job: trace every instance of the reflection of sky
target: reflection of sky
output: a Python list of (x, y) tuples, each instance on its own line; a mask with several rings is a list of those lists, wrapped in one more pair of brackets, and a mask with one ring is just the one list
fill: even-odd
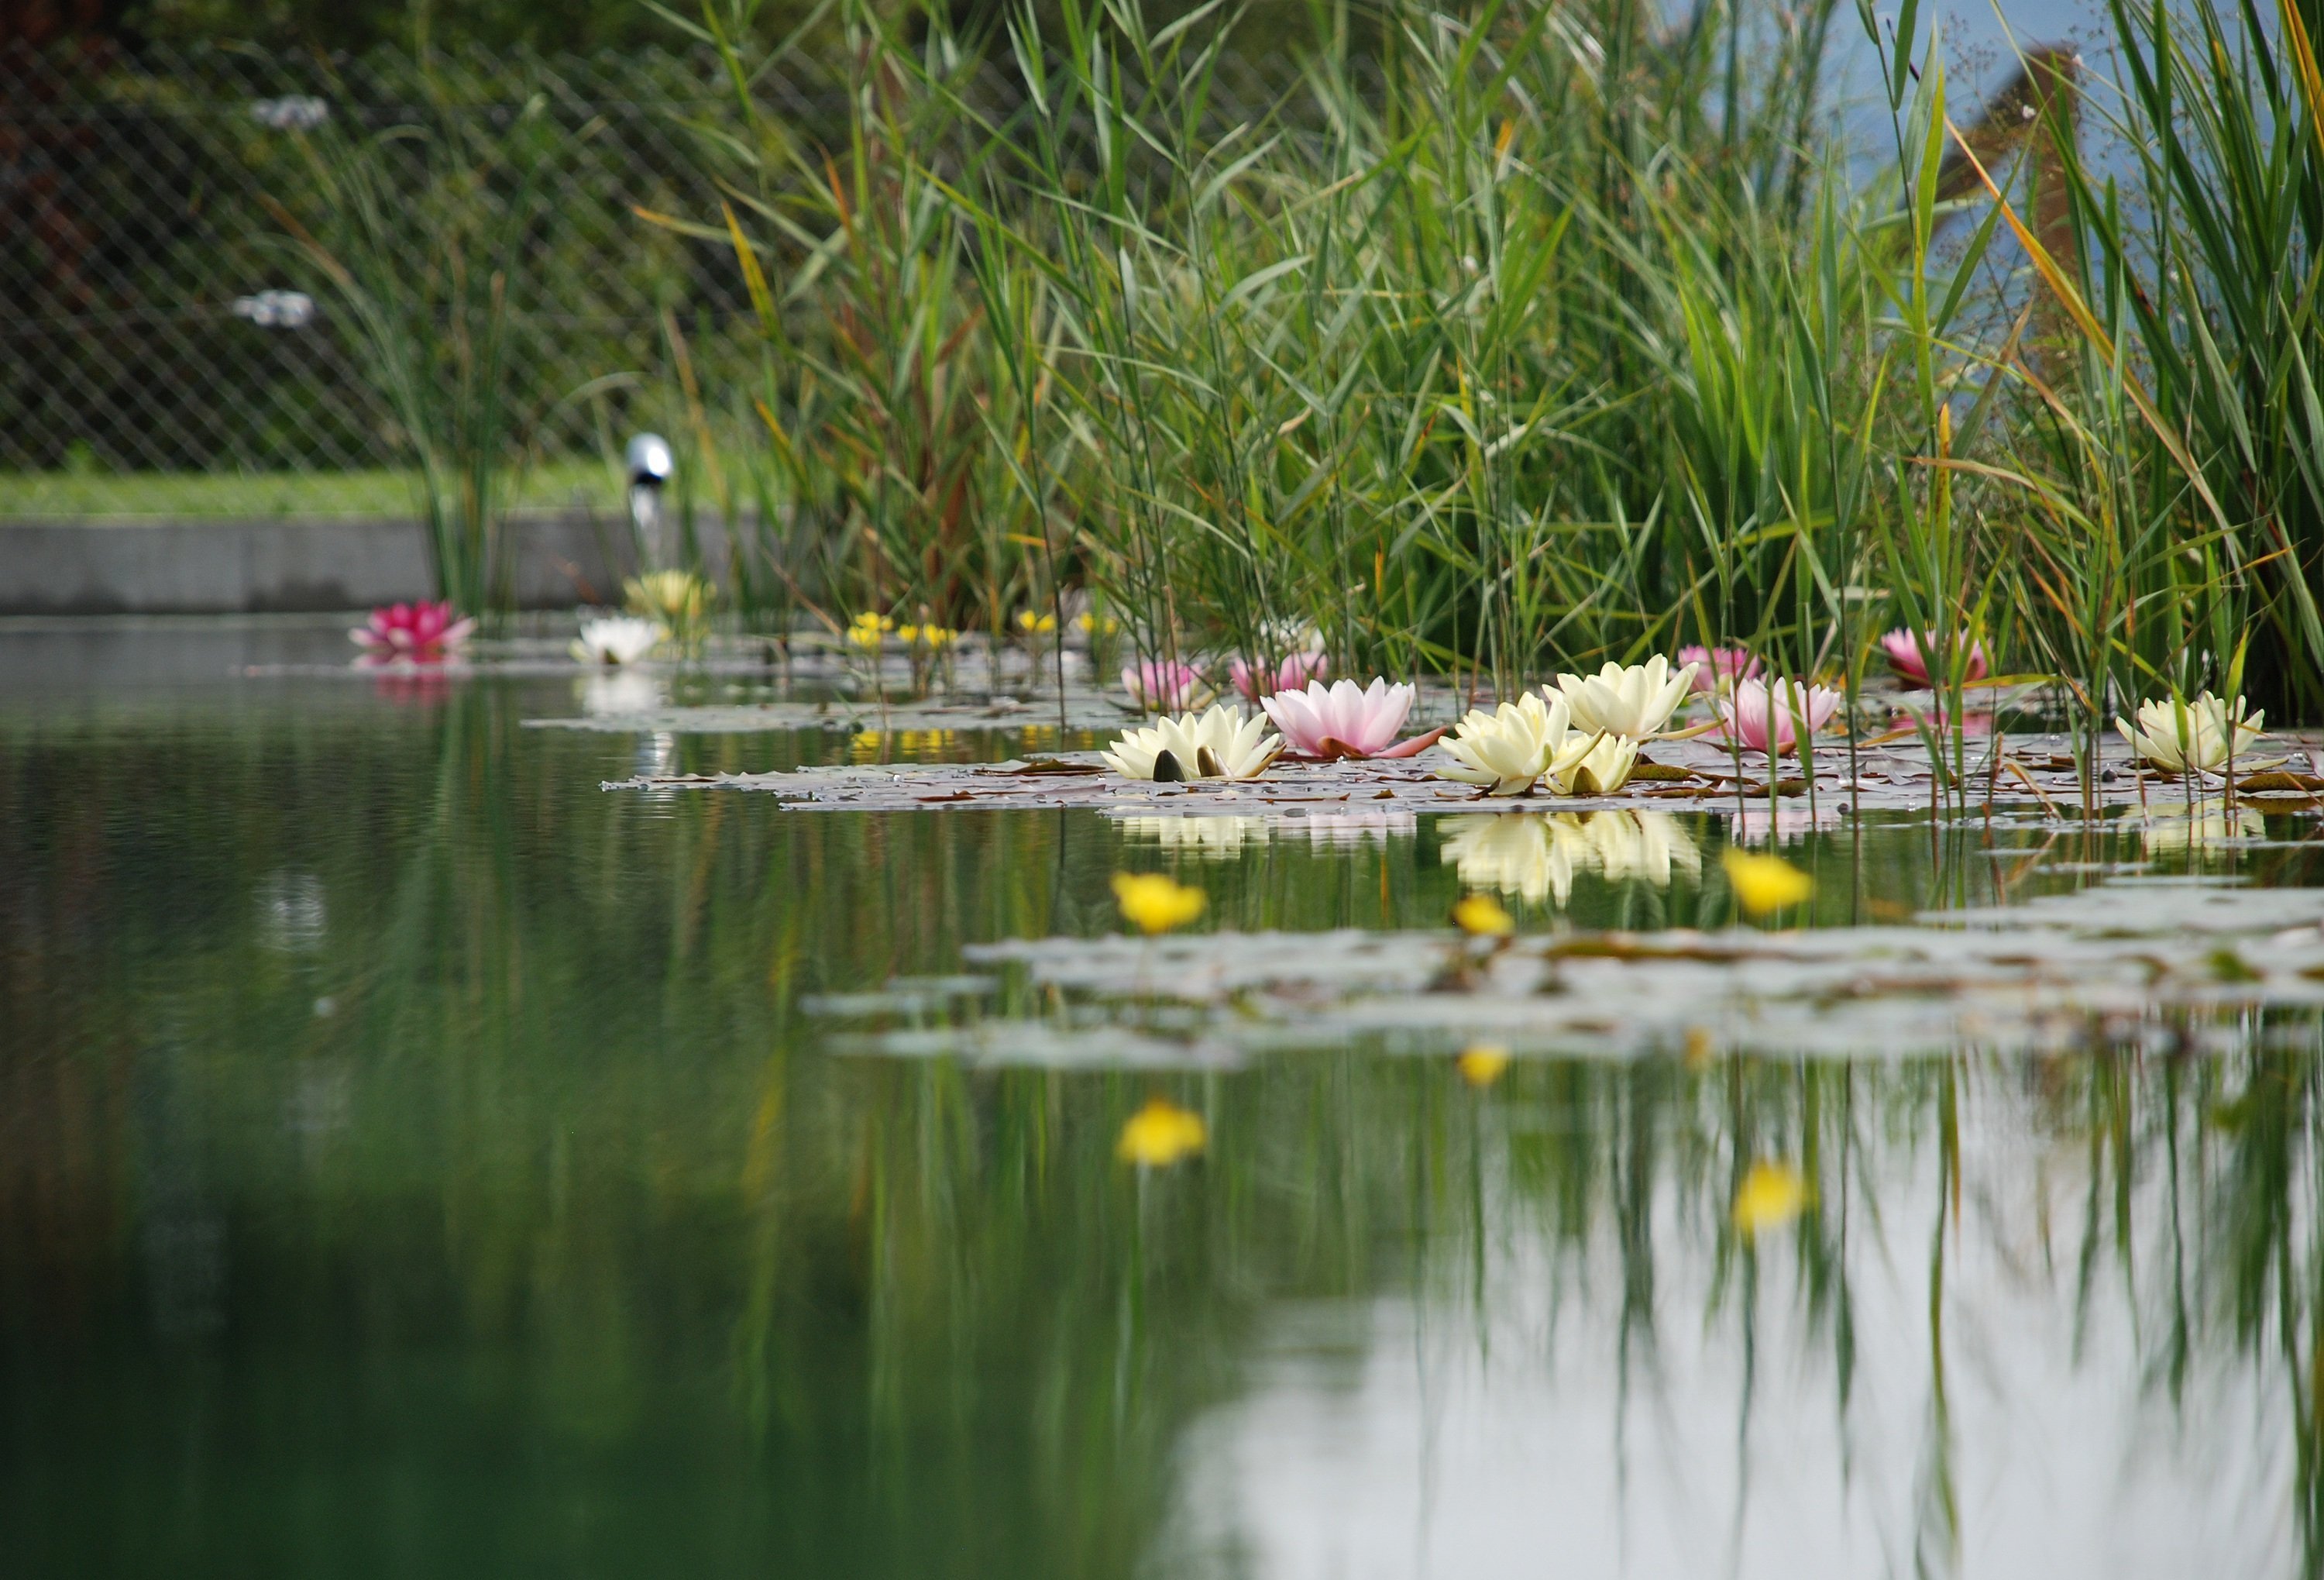
[[(1664, 1187), (1655, 1204), (1651, 1334), (1633, 1333), (1625, 1373), (1618, 1321), (1624, 1287), (1609, 1208), (1582, 1250), (1549, 1255), (1547, 1230), (1504, 1198), (1485, 1204), (1485, 1252), (1418, 1298), (1279, 1308), (1270, 1317), (1244, 1393), (1198, 1420), (1181, 1447), (1180, 1506), (1165, 1526), (1185, 1571), (1305, 1580), (1567, 1575), (1850, 1580), (1923, 1572), (2056, 1580), (2075, 1576), (2250, 1575), (2293, 1573), (2292, 1428), (2282, 1388), (2257, 1367), (2198, 1350), (2179, 1408), (2158, 1379), (2166, 1273), (2140, 1273), (2146, 1309), (2133, 1311), (2116, 1267), (2101, 1276), (2078, 1324), (2076, 1257), (2089, 1202), (2112, 1231), (2107, 1191), (2094, 1194), (2076, 1148), (2025, 1145), (2026, 1113), (1997, 1096), (1964, 1114), (1961, 1226), (1947, 1239), (1941, 1346), (1949, 1432), (1934, 1421), (1929, 1244), (1944, 1201), (1932, 1159), (1895, 1149), (1868, 1160), (1847, 1246), (1856, 1350), (1849, 1401), (1840, 1403), (1832, 1326), (1807, 1317), (1802, 1262), (1788, 1233), (1764, 1243), (1750, 1347), (1739, 1267), (1717, 1294), (1711, 1246)], [(2168, 1218), (2164, 1192), (2142, 1182), (2131, 1210), (2142, 1235)], [(1960, 1514), (1957, 1550), (1935, 1513), (1937, 1475), (1948, 1465)]]

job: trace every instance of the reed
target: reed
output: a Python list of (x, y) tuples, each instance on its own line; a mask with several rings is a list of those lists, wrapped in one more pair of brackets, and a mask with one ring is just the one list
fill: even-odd
[[(1269, 660), (1314, 627), (1342, 670), (1431, 672), (1478, 691), (1695, 640), (1748, 642), (1779, 667), (1857, 688), (1881, 629), (1922, 632), (1940, 698), (1926, 728), (1950, 805), (1979, 779), (1962, 729), (1978, 645), (2003, 672), (2055, 678), (2086, 750), (2128, 696), (2242, 680), (2281, 718), (2314, 711), (2324, 680), (2324, 638), (2310, 585), (2324, 538), (2311, 226), (2324, 223), (2311, 49), (2297, 17), (2114, 6), (2120, 91), (2099, 96), (2078, 59), (2043, 48), (1985, 105), (1960, 106), (1933, 26), (1870, 27), (1889, 121), (1877, 158), (1845, 141), (1826, 60), (1835, 9), (1813, 5), (1794, 27), (1747, 3), (1665, 30), (1631, 5), (1310, 7), (1306, 41), (1273, 78), (1256, 78), (1217, 4), (1157, 23), (1133, 0), (1065, 0), (968, 40), (935, 17), (835, 0), (849, 64), (845, 141), (810, 148), (752, 89), (787, 59), (738, 6), (687, 24), (724, 52), (739, 127), (707, 142), (733, 199), (716, 221), (660, 217), (729, 245), (758, 301), (761, 436), (747, 451), (823, 555), (835, 603), (939, 613), (1001, 633), (1019, 611), (1102, 600), (1139, 657), (1233, 652)], [(2111, 147), (2131, 149), (2132, 192), (2102, 173)]]

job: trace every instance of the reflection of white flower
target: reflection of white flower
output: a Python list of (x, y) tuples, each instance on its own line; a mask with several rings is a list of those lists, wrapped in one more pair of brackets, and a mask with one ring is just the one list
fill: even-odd
[(1246, 845), (1263, 845), (1270, 836), (1268, 819), (1255, 816), (1194, 816), (1140, 815), (1121, 818), (1119, 822), (1125, 836), (1133, 841), (1153, 843), (1166, 851), (1190, 855), (1201, 859), (1230, 860), (1240, 855)]
[(1628, 783), (1636, 762), (1640, 743), (1628, 735), (1600, 735), (1584, 754), (1562, 772), (1553, 772), (1551, 781), (1558, 793), (1567, 795), (1602, 795), (1616, 792)]
[(1375, 840), (1384, 846), (1391, 836), (1415, 834), (1417, 827), (1417, 817), (1409, 810), (1316, 813), (1287, 824), (1287, 827), (1303, 830), (1312, 844), (1318, 845), (1348, 846)]
[(1699, 846), (1670, 813), (1655, 810), (1622, 810), (1582, 816), (1600, 871), (1609, 882), (1640, 879), (1658, 887), (1668, 887), (1674, 869), (1698, 878), (1702, 866)]
[(1656, 653), (1642, 664), (1624, 667), (1609, 661), (1595, 676), (1560, 674), (1555, 682), (1571, 707), (1573, 726), (1579, 729), (1642, 739), (1662, 730), (1677, 707), (1690, 693), (1697, 667), (1690, 662), (1673, 671), (1667, 660)]
[(616, 716), (653, 712), (663, 705), (664, 696), (660, 684), (651, 676), (629, 670), (615, 670), (587, 675), (576, 685), (584, 713), (593, 716)]
[(651, 620), (632, 616), (611, 616), (583, 621), (576, 638), (570, 645), (570, 651), (577, 661), (614, 666), (631, 663), (645, 658), (667, 634), (662, 627)]
[(1464, 886), (1514, 893), (1533, 903), (1550, 899), (1562, 907), (1568, 901), (1576, 873), (1594, 871), (1611, 882), (1638, 881), (1667, 888), (1674, 871), (1700, 876), (1702, 855), (1693, 841), (1670, 814), (1658, 811), (1616, 810), (1585, 814), (1508, 814), (1445, 818), (1442, 859), (1455, 867)]
[(1102, 755), (1107, 765), (1125, 777), (1140, 781), (1181, 781), (1202, 778), (1250, 779), (1264, 772), (1283, 750), (1281, 738), (1265, 734), (1268, 722), (1263, 715), (1245, 720), (1239, 710), (1220, 706), (1203, 713), (1162, 717), (1153, 725), (1126, 730)]
[(1748, 805), (1729, 818), (1730, 841), (1740, 845), (1766, 843), (1771, 836), (1778, 843), (1790, 843), (1812, 833), (1837, 829), (1841, 822), (1841, 808), (1835, 802), (1818, 805), (1812, 814), (1806, 806), (1789, 806), (1777, 808), (1771, 817), (1765, 805)]
[(2208, 802), (2192, 809), (2151, 810), (2143, 816), (2135, 815), (2125, 820), (2138, 830), (2143, 852), (2149, 856), (2197, 855), (2226, 845), (2229, 841), (2261, 837), (2264, 833), (2263, 818), (2256, 809), (2247, 806), (2237, 807), (2232, 824), (2223, 805)]
[(309, 952), (321, 947), (326, 936), (327, 912), (325, 885), (318, 875), (309, 871), (285, 868), (269, 873), (258, 887), (261, 942), (264, 947), (277, 952), (293, 954)]
[(2215, 772), (2226, 768), (2231, 756), (2242, 756), (2260, 733), (2264, 713), (2246, 714), (2244, 698), (2238, 696), (2231, 706), (2208, 690), (2190, 701), (2179, 702), (2166, 698), (2140, 704), (2135, 729), (2129, 721), (2117, 716), (2116, 728), (2138, 759), (2175, 773), (2191, 769)]
[(1569, 772), (1595, 744), (1591, 737), (1571, 730), (1571, 707), (1563, 696), (1545, 699), (1529, 691), (1512, 703), (1501, 703), (1495, 710), (1472, 709), (1434, 749), (1444, 755), (1433, 762), (1437, 775), (1477, 786), (1494, 795), (1526, 795), (1545, 773), (1554, 776)]

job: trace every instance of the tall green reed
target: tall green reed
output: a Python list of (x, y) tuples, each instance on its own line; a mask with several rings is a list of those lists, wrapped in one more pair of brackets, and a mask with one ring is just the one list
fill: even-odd
[(500, 526), (526, 454), (531, 414), (517, 407), (512, 302), (522, 292), (528, 246), (546, 214), (547, 194), (538, 177), (557, 147), (544, 93), (536, 92), (513, 112), (467, 103), (432, 69), (423, 39), (420, 52), (427, 97), (414, 119), (374, 131), (341, 129), (335, 120), (300, 136), (310, 180), (299, 211), (272, 198), (268, 205), (300, 251), (328, 282), (347, 318), (358, 355), (417, 469), (414, 486), (438, 593), (466, 610), (483, 610), (505, 601), (507, 568), (501, 561)]

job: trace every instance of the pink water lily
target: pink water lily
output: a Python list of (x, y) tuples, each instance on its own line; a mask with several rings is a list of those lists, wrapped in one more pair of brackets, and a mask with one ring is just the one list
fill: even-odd
[(1747, 749), (1778, 755), (1791, 752), (1798, 742), (1797, 726), (1803, 724), (1810, 737), (1823, 727), (1844, 699), (1840, 692), (1820, 686), (1803, 686), (1794, 679), (1778, 679), (1771, 685), (1756, 678), (1738, 680), (1731, 698), (1721, 698), (1714, 706), (1728, 735)]
[(1328, 672), (1326, 655), (1317, 650), (1293, 653), (1283, 658), (1271, 672), (1263, 665), (1255, 665), (1240, 657), (1230, 662), (1230, 673), (1232, 683), (1240, 695), (1255, 702), (1273, 693), (1299, 690)]
[(350, 630), (350, 640), (365, 649), (365, 658), (374, 661), (405, 659), (425, 661), (441, 660), (461, 646), (475, 629), (475, 619), (459, 617), (450, 601), (420, 601), (378, 607), (372, 611), (366, 625)]
[[(1879, 640), (1894, 670), (1900, 678), (1920, 688), (1931, 685), (1931, 673), (1923, 650), (1923, 639), (1907, 628), (1899, 628), (1884, 634)], [(1965, 680), (1972, 682), (1984, 679), (1989, 671), (1987, 656), (1981, 643), (1972, 643), (1969, 651)], [(1933, 638), (1928, 638), (1928, 645), (1934, 647)]]
[(1759, 676), (1761, 662), (1744, 649), (1730, 647), (1709, 647), (1698, 644), (1681, 647), (1675, 660), (1681, 668), (1690, 663), (1696, 665), (1692, 684), (1693, 690), (1699, 693), (1714, 692), (1729, 687), (1733, 682)]
[(1413, 756), (1443, 735), (1441, 729), (1397, 744), (1394, 742), (1417, 693), (1408, 683), (1391, 684), (1377, 677), (1366, 689), (1345, 679), (1328, 688), (1313, 681), (1303, 690), (1280, 690), (1260, 700), (1260, 705), (1292, 749), (1305, 755), (1324, 759)]
[(1212, 699), (1213, 694), (1194, 666), (1180, 661), (1148, 660), (1121, 670), (1121, 684), (1134, 704), (1147, 711), (1174, 714), (1199, 709)]

